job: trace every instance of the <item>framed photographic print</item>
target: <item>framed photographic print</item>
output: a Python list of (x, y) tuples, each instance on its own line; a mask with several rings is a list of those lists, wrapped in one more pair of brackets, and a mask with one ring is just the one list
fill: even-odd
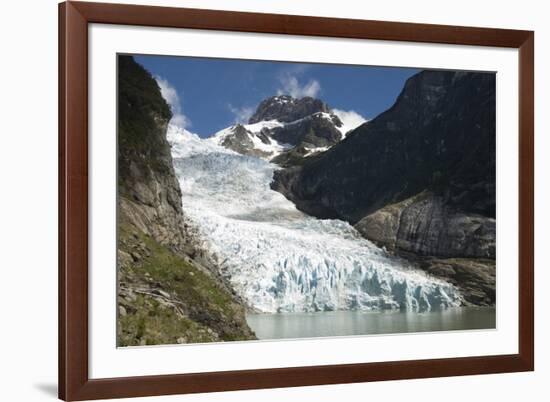
[(59, 205), (59, 389), (62, 400), (77, 400), (326, 384), (534, 370), (533, 263), (534, 32), (524, 31), (127, 5), (68, 2), (60, 4)]

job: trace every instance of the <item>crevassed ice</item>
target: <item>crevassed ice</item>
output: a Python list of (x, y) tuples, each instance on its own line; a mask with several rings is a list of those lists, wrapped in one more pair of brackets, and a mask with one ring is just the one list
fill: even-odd
[(431, 277), (406, 265), (404, 261), (393, 257), (360, 236), (352, 226), (340, 220), (321, 220), (305, 215), (281, 194), (270, 189), (273, 173), (277, 166), (259, 158), (241, 155), (171, 125), (168, 138), (171, 143), (175, 169), (181, 186), (183, 208), (187, 215), (197, 226), (205, 246), (217, 259), (223, 272), (227, 275), (238, 293), (257, 310), (264, 312), (300, 312), (355, 309), (364, 310), (387, 309), (405, 309), (413, 311), (424, 311), (460, 305), (462, 300), (458, 291), (453, 285)]

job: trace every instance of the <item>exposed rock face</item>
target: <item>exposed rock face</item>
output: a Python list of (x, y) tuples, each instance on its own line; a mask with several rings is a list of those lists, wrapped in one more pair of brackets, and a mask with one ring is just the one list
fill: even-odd
[(185, 226), (181, 206), (181, 192), (173, 168), (170, 147), (165, 138), (167, 126), (171, 116), (170, 109), (160, 94), (157, 84), (147, 72), (130, 57), (120, 56), (119, 60), (120, 80), (119, 108), (118, 165), (119, 212), (131, 217), (132, 221), (141, 231), (173, 249), (182, 251), (186, 244)]
[(340, 119), (336, 116), (332, 114), (327, 115), (320, 113), (315, 113), (293, 123), (274, 128), (270, 134), (270, 136), (280, 142), (290, 144), (294, 146), (317, 147), (328, 147), (334, 145), (342, 139), (342, 134), (338, 129), (341, 125)]
[(287, 95), (279, 95), (268, 98), (261, 102), (254, 114), (249, 118), (249, 124), (253, 124), (262, 121), (277, 120), (281, 122), (290, 122), (295, 121), (319, 112), (330, 113), (329, 107), (321, 100), (308, 97), (297, 99)]
[(299, 99), (284, 95), (269, 98), (261, 102), (255, 113), (250, 119), (247, 125), (236, 124), (215, 134), (213, 138), (218, 144), (242, 154), (255, 156), (272, 161), (283, 166), (289, 166), (302, 160), (314, 153), (324, 151), (340, 141), (343, 137), (344, 126), (341, 120), (330, 109), (325, 103), (320, 100), (307, 97)]
[(409, 79), (393, 107), (376, 118), (352, 131), (345, 139), (317, 157), (307, 158), (300, 168), (278, 171), (274, 178), (273, 188), (283, 193), (305, 212), (321, 217), (338, 217), (354, 223), (384, 206), (405, 200), (427, 189), (444, 197), (446, 203), (464, 211), (491, 217), (495, 217), (495, 74), (424, 71)]
[(452, 258), (420, 257), (413, 255), (407, 255), (411, 260), (416, 261), (419, 267), (431, 275), (441, 278), (453, 284), (459, 288), (466, 304), (477, 306), (490, 306), (495, 304), (496, 298), (495, 283), (496, 285), (496, 277), (495, 260), (491, 259), (473, 258)]
[(129, 56), (119, 56), (118, 191), (118, 268), (119, 286), (118, 299), (119, 305), (118, 342), (120, 346), (151, 344), (247, 339), (255, 339), (245, 320), (245, 307), (206, 255), (198, 248), (193, 229), (187, 222), (181, 205), (181, 192), (173, 167), (170, 147), (166, 139), (166, 132), (171, 113), (154, 78)]
[(389, 250), (410, 252), (420, 255), (434, 255), (444, 257), (466, 257), (495, 258), (495, 250), (496, 230), (494, 218), (471, 214), (466, 214), (446, 205), (442, 197), (426, 192), (396, 204), (389, 205), (363, 218), (355, 226), (363, 236), (385, 247)]
[(306, 213), (323, 218), (338, 218), (352, 223), (363, 236), (416, 263), (429, 273), (449, 280), (460, 288), (467, 302), (478, 305), (494, 305), (495, 295), (495, 82), (495, 74), (436, 71), (423, 71), (409, 79), (394, 105), (376, 118), (349, 133), (346, 138), (325, 152), (302, 159), (300, 163), (290, 163), (288, 168), (275, 172), (272, 188), (282, 193)]
[[(271, 156), (270, 152), (266, 150), (256, 149), (253, 139), (254, 134), (245, 128), (243, 125), (237, 124), (232, 128), (231, 133), (223, 138), (221, 145), (225, 147), (241, 154), (255, 156), (263, 158)], [(258, 137), (263, 144), (270, 145), (272, 142), (263, 130), (258, 135)]]

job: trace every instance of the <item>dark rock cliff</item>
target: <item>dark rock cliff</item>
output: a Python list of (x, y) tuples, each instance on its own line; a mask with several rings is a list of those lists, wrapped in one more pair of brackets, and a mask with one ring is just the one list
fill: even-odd
[(118, 102), (118, 254), (118, 346), (254, 339), (254, 335), (245, 322), (245, 306), (198, 245), (193, 228), (187, 221), (181, 205), (181, 191), (173, 167), (169, 143), (166, 139), (166, 132), (171, 113), (154, 78), (130, 56), (119, 56), (118, 65), (119, 83)]
[(327, 113), (330, 111), (328, 106), (321, 100), (309, 97), (305, 97), (298, 99), (292, 97), (288, 95), (278, 95), (266, 99), (261, 102), (253, 115), (249, 118), (249, 124), (253, 124), (262, 121), (277, 120), (281, 122), (290, 122), (295, 121), (319, 112), (323, 112)]
[(282, 192), (306, 212), (322, 217), (338, 217), (356, 223), (365, 216), (389, 204), (399, 202), (429, 188), (445, 197), (445, 202), (466, 211), (495, 217), (495, 74), (424, 71), (410, 78), (392, 108), (348, 134), (347, 138), (317, 157), (312, 157), (299, 168), (279, 171), (274, 179), (273, 188)]
[(446, 204), (445, 198), (426, 191), (405, 200), (399, 203), (386, 206), (363, 218), (355, 225), (356, 229), (366, 237), (392, 251), (400, 250), (422, 255), (426, 255), (446, 257), (466, 257), (495, 258), (495, 242), (496, 234), (495, 219), (478, 214), (466, 213)]
[(120, 56), (119, 63), (118, 178), (119, 204), (119, 213), (127, 215), (142, 232), (173, 250), (183, 251), (187, 244), (181, 201), (181, 191), (173, 168), (170, 147), (166, 139), (166, 131), (171, 115), (170, 109), (161, 95), (156, 81), (138, 64), (131, 57)]
[[(354, 224), (363, 236), (390, 250), (422, 261), (422, 267), (431, 273), (448, 279), (469, 278), (470, 288), (464, 288), (467, 298), (475, 304), (490, 304), (494, 302), (495, 214), (495, 75), (491, 73), (475, 73), (440, 71), (423, 71), (410, 78), (393, 106), (373, 120), (357, 128), (326, 152), (304, 159), (302, 163), (276, 172), (271, 188), (281, 192), (306, 213), (323, 218), (339, 218)], [(442, 264), (442, 260), (453, 259), (452, 263)], [(471, 258), (486, 260), (472, 263)]]
[(342, 135), (338, 129), (342, 124), (339, 118), (334, 115), (330, 115), (330, 118), (326, 118), (322, 113), (315, 113), (291, 124), (272, 129), (271, 137), (282, 143), (290, 144), (294, 146), (321, 147), (331, 146), (342, 140)]

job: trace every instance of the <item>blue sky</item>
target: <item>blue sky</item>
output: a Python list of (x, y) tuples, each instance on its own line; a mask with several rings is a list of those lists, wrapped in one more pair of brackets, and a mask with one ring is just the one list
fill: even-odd
[(289, 94), (296, 97), (311, 96), (324, 100), (332, 108), (356, 113), (367, 119), (371, 119), (391, 106), (400, 92), (407, 78), (416, 73), (418, 69), (321, 64), (298, 63), (163, 56), (135, 56), (135, 60), (146, 68), (157, 80), (174, 113), (178, 124), (203, 137), (207, 137), (224, 128), (238, 122), (245, 122), (262, 100), (270, 96), (281, 94)]

